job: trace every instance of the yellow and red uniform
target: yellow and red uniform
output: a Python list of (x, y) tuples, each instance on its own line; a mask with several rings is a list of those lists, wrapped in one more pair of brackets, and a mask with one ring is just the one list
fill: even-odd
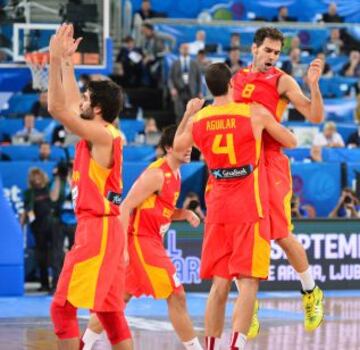
[[(282, 152), (281, 145), (265, 131), (263, 137), (264, 142), (265, 158), (268, 185), (269, 189), (270, 221), (270, 229), (271, 239), (278, 239), (287, 237), (292, 230), (291, 217), (292, 182), (290, 164), (288, 159)], [(286, 73), (274, 67), (265, 72), (251, 72), (251, 67), (240, 70), (233, 78), (234, 98), (235, 102), (256, 102), (265, 106), (273, 115), (278, 122), (281, 122), (283, 113), (287, 106), (288, 101), (279, 95), (277, 88), (280, 77)]]
[(111, 125), (106, 125), (113, 138), (113, 165), (110, 169), (100, 166), (91, 156), (89, 145), (86, 140), (81, 140), (76, 147), (72, 183), (72, 192), (75, 210), (78, 221), (75, 237), (75, 242), (72, 248), (66, 256), (54, 298), (55, 303), (63, 305), (68, 301), (75, 307), (89, 308), (95, 311), (121, 311), (124, 307), (123, 301), (125, 273), (125, 266), (123, 257), (124, 237), (118, 217), (120, 213), (119, 206), (114, 204), (107, 199), (109, 193), (122, 194), (122, 141), (119, 131)]
[(250, 116), (250, 106), (246, 104), (231, 103), (223, 106), (207, 106), (194, 116), (193, 127), (193, 141), (202, 153), (210, 171), (210, 179), (211, 189), (206, 196), (207, 213), (201, 263), (201, 278), (210, 278), (217, 276), (228, 278), (243, 276), (266, 278), (268, 273), (270, 254), (269, 234), (267, 222), (268, 208), (267, 189), (261, 141), (254, 138)]
[(184, 290), (176, 275), (176, 269), (168, 256), (163, 244), (163, 238), (171, 223), (171, 219), (176, 208), (175, 206), (180, 192), (181, 180), (179, 171), (175, 174), (169, 166), (164, 157), (150, 164), (149, 169), (158, 168), (163, 172), (164, 178), (164, 182), (162, 188), (159, 192), (153, 194), (137, 207), (132, 214), (128, 234), (129, 241), (128, 246), (130, 264), (127, 269), (126, 278), (126, 292), (137, 297), (144, 294), (151, 295), (156, 298), (166, 298), (174, 292)]

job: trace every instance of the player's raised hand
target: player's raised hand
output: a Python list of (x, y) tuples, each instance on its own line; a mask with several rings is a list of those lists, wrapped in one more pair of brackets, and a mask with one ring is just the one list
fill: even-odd
[(317, 83), (318, 83), (319, 80), (322, 74), (324, 63), (321, 59), (317, 58), (318, 59), (314, 59), (310, 64), (307, 74), (308, 84), (311, 85)]
[(191, 226), (195, 228), (199, 226), (200, 222), (200, 218), (191, 210), (187, 210), (186, 216), (186, 220)]
[(58, 29), (56, 33), (57, 34), (52, 35), (49, 46), (50, 57), (62, 58), (64, 50), (63, 43), (65, 32), (67, 29), (67, 24), (62, 24)]
[(205, 99), (196, 98), (192, 98), (194, 99), (189, 100), (186, 107), (186, 111), (185, 113), (190, 116), (194, 115), (195, 114), (201, 109), (204, 104)]
[(72, 24), (68, 24), (67, 30), (65, 32), (64, 43), (65, 49), (64, 54), (64, 58), (70, 57), (74, 56), (73, 55), (76, 51), (79, 45), (82, 40), (82, 36), (76, 39), (74, 39), (74, 28)]

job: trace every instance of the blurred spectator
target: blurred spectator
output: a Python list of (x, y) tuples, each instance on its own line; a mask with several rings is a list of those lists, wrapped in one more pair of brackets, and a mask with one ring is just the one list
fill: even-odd
[(204, 30), (200, 30), (196, 32), (196, 38), (194, 42), (192, 42), (188, 43), (189, 50), (189, 54), (192, 55), (196, 55), (199, 51), (200, 50), (205, 50), (206, 42), (205, 44), (206, 37), (206, 33)]
[(328, 55), (337, 56), (341, 54), (344, 44), (340, 37), (340, 31), (338, 28), (335, 28), (331, 29), (330, 37), (327, 41), (327, 42), (325, 46), (325, 53)]
[(297, 18), (288, 16), (288, 9), (286, 6), (283, 6), (279, 7), (277, 16), (274, 16), (272, 20), (274, 22), (292, 22), (297, 21)]
[(24, 117), (24, 128), (16, 132), (12, 139), (12, 143), (15, 144), (33, 144), (40, 143), (43, 139), (43, 134), (35, 128), (35, 118), (33, 114), (26, 114)]
[(161, 133), (158, 128), (157, 125), (155, 118), (152, 118), (152, 117), (145, 120), (144, 134), (145, 138), (145, 143), (151, 145), (157, 145), (159, 142), (161, 135)]
[(49, 112), (48, 111), (48, 96), (47, 92), (41, 92), (39, 96), (39, 101), (35, 102), (33, 106), (32, 105), (31, 113), (35, 115), (36, 117), (51, 118), (51, 116)]
[(330, 218), (359, 218), (360, 208), (359, 201), (354, 192), (349, 188), (344, 188), (339, 199), (337, 204), (334, 208), (329, 215)]
[(282, 70), (288, 74), (293, 76), (294, 77), (303, 77), (303, 76), (306, 72), (307, 66), (302, 63), (301, 64), (300, 55), (301, 52), (299, 48), (295, 48), (290, 51), (290, 52), (289, 56), (290, 60), (284, 62), (283, 61)]
[(53, 160), (51, 157), (51, 147), (49, 143), (47, 142), (41, 142), (39, 146), (39, 159), (37, 159), (44, 162), (48, 161), (52, 161)]
[(40, 269), (40, 280), (41, 286), (39, 291), (50, 291), (48, 268), (49, 268), (49, 258), (51, 246), (50, 246), (52, 234), (53, 222), (52, 204), (50, 198), (49, 184), (47, 175), (39, 168), (30, 168), (28, 176), (28, 188), (24, 193), (24, 212), (21, 218), (21, 222), (24, 226), (27, 222), (30, 226), (35, 240), (35, 248), (37, 261)]
[(183, 203), (183, 209), (186, 209), (191, 210), (196, 214), (197, 214), (199, 218), (203, 221), (205, 217), (203, 210), (202, 210), (199, 196), (194, 192), (190, 192), (188, 193), (187, 193)]
[(53, 130), (51, 140), (52, 145), (60, 146), (64, 146), (64, 145), (66, 138), (67, 132), (63, 125), (57, 125)]
[(324, 62), (323, 66), (322, 77), (333, 77), (333, 73), (330, 66), (326, 61), (326, 57), (324, 53), (322, 52), (320, 52), (315, 56), (320, 59)]
[(230, 51), (230, 49), (236, 47), (236, 48), (240, 48), (241, 46), (241, 38), (239, 33), (231, 33), (230, 36), (230, 42), (229, 46), (225, 48), (225, 51)]
[(199, 50), (197, 55), (196, 57), (196, 61), (198, 64), (200, 68), (202, 75), (203, 73), (204, 75), (206, 68), (212, 63), (207, 59), (205, 50)]
[(354, 132), (351, 134), (350, 135), (347, 141), (347, 147), (352, 148), (360, 147), (360, 125), (358, 125), (358, 130)]
[(171, 36), (166, 34), (155, 32), (153, 25), (148, 23), (144, 23), (141, 28), (142, 37), (141, 48), (142, 52), (144, 56), (143, 60), (145, 85), (156, 87), (161, 83), (161, 76), (162, 58), (167, 50), (166, 42), (169, 40), (171, 48), (175, 43), (175, 39)]
[(201, 96), (201, 71), (196, 61), (190, 58), (187, 44), (182, 44), (179, 49), (180, 53), (179, 59), (173, 62), (172, 66), (170, 68), (169, 79), (168, 83), (170, 92), (174, 103), (174, 110), (177, 120), (180, 121), (185, 111), (186, 103), (192, 98)]
[(240, 49), (236, 47), (232, 47), (229, 52), (229, 56), (226, 58), (225, 62), (229, 67), (231, 70), (232, 74), (234, 74), (244, 66), (245, 64), (240, 58)]
[(337, 132), (336, 124), (333, 122), (326, 122), (324, 125), (323, 131), (317, 134), (314, 139), (313, 142), (313, 146), (327, 147), (334, 148), (344, 147), (345, 145), (341, 135)]
[(356, 50), (354, 50), (350, 52), (349, 62), (344, 65), (341, 71), (341, 75), (343, 75), (349, 77), (356, 77), (360, 78), (360, 52)]
[(305, 206), (301, 205), (300, 200), (300, 198), (295, 194), (292, 195), (291, 204), (291, 217), (294, 218), (305, 218), (309, 217), (309, 214)]
[(134, 16), (138, 15), (144, 21), (152, 18), (157, 17), (157, 12), (156, 12), (151, 9), (151, 4), (150, 0), (142, 0), (141, 4), (141, 8), (135, 12)]
[(360, 124), (360, 94), (358, 94), (357, 97), (357, 104), (356, 108), (354, 112), (354, 118), (356, 123)]
[(141, 86), (142, 80), (142, 54), (140, 48), (135, 47), (135, 40), (130, 36), (128, 36), (123, 39), (123, 44), (117, 56), (115, 64), (122, 66), (117, 68), (116, 74), (119, 81), (120, 85), (126, 88), (129, 87), (137, 87)]
[(333, 2), (329, 4), (328, 8), (328, 12), (322, 14), (322, 21), (328, 23), (341, 23), (344, 21), (342, 17), (337, 14), (337, 7), (335, 2)]
[(310, 160), (313, 162), (321, 162), (323, 161), (322, 156), (322, 148), (321, 146), (313, 145), (312, 146), (310, 150)]
[(52, 285), (55, 289), (62, 266), (64, 257), (64, 248), (65, 238), (67, 238), (67, 245), (66, 249), (68, 250), (73, 246), (76, 226), (76, 218), (74, 212), (71, 191), (72, 163), (60, 161), (54, 169), (53, 175), (54, 175), (51, 186), (50, 197), (53, 203), (54, 209), (54, 218), (52, 242), (52, 255), (53, 259), (52, 263), (53, 269), (53, 276)]

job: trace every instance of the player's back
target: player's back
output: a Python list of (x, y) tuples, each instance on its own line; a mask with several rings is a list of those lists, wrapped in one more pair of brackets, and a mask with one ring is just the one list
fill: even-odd
[[(287, 73), (275, 67), (271, 67), (267, 72), (252, 72), (250, 67), (246, 68), (242, 69), (233, 77), (234, 99), (237, 102), (243, 102), (247, 103), (252, 102), (256, 102), (263, 105), (271, 112), (278, 122), (281, 122), (283, 114), (288, 104), (288, 100), (280, 96), (277, 89), (279, 80), (282, 75)], [(277, 142), (266, 132), (264, 132), (264, 137), (265, 150), (273, 149), (274, 150), (280, 150), (281, 145)]]
[(249, 104), (231, 103), (223, 106), (207, 106), (195, 115), (193, 126), (193, 137), (196, 145), (202, 153), (209, 168), (212, 187), (210, 193), (207, 197), (207, 222), (254, 222), (264, 215), (267, 206), (264, 200), (267, 194), (266, 181), (262, 156), (262, 150), (261, 139), (256, 140), (253, 134)]
[(90, 146), (86, 140), (79, 141), (76, 147), (72, 180), (72, 196), (74, 203), (75, 214), (78, 218), (85, 217), (96, 217), (112, 215), (118, 216), (120, 212), (119, 209), (120, 199), (122, 191), (122, 139), (119, 130), (109, 124), (105, 126), (110, 131), (113, 137), (113, 166), (110, 168), (105, 168), (99, 164), (92, 158), (91, 153)]
[(181, 181), (180, 172), (174, 173), (168, 164), (165, 158), (162, 158), (149, 165), (148, 169), (158, 168), (164, 173), (164, 182), (162, 188), (159, 192), (154, 193), (133, 211), (129, 227), (129, 233), (140, 236), (149, 236), (161, 239), (168, 229), (171, 223), (171, 218), (176, 207), (176, 203), (180, 193)]

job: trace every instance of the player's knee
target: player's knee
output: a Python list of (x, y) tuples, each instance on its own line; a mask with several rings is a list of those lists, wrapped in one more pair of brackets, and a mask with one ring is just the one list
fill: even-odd
[(256, 294), (258, 289), (259, 283), (259, 279), (255, 278), (241, 278), (237, 280), (237, 282), (239, 289), (241, 295), (241, 291), (245, 291), (248, 293), (252, 293)]
[(50, 312), (54, 327), (54, 331), (59, 339), (65, 339), (78, 338), (80, 334), (78, 325), (76, 317), (76, 308), (68, 302), (65, 303), (65, 305), (61, 305), (54, 302), (51, 305)]
[(112, 345), (115, 345), (123, 341), (131, 338), (131, 333), (125, 317), (123, 312), (97, 312), (97, 316), (105, 330)]
[(177, 308), (179, 310), (186, 310), (186, 297), (185, 292), (178, 292), (180, 293), (175, 293), (171, 294), (167, 300), (169, 306), (173, 306)]
[(227, 301), (228, 295), (230, 291), (230, 282), (221, 282), (214, 280), (211, 289), (211, 293), (213, 298), (215, 298), (218, 303), (226, 303)]

